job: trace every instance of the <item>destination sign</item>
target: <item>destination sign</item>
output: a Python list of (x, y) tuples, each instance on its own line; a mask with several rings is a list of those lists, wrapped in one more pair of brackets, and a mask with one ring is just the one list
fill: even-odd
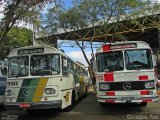
[(127, 44), (115, 45), (110, 46), (110, 49), (117, 49), (130, 48), (136, 48), (137, 46), (137, 44), (133, 44), (135, 43), (131, 44)]
[(26, 49), (18, 50), (17, 54), (20, 55), (26, 54), (39, 53), (43, 53), (44, 52), (44, 48), (34, 48), (30, 49)]

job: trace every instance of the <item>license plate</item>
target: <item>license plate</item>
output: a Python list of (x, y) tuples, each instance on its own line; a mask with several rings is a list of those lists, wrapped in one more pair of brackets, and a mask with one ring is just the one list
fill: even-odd
[(21, 108), (29, 108), (31, 105), (27, 103), (22, 103), (18, 106)]
[(129, 101), (134, 100), (134, 97), (132, 96), (128, 97), (122, 97), (122, 101)]

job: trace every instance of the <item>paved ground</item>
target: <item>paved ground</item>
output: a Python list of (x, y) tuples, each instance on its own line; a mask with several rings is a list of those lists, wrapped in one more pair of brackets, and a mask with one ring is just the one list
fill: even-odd
[(135, 104), (118, 104), (106, 105), (103, 109), (97, 102), (95, 93), (94, 93), (90, 91), (87, 97), (82, 99), (76, 104), (71, 112), (67, 112), (60, 110), (45, 110), (37, 111), (30, 113), (26, 113), (25, 111), (19, 110), (1, 110), (0, 113), (1, 114), (0, 119), (5, 120), (63, 120), (61, 119), (66, 120), (122, 120), (126, 119), (131, 120), (160, 120), (160, 101), (158, 102), (149, 103), (147, 107), (140, 107), (139, 105)]

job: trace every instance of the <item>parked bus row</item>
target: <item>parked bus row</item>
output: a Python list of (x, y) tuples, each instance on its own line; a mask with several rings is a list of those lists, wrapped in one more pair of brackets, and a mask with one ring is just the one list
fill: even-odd
[[(38, 109), (59, 108), (64, 109), (71, 110), (73, 104), (82, 96), (87, 94), (88, 84), (88, 78), (86, 69), (79, 63), (75, 62), (62, 52), (52, 47), (46, 46), (34, 46), (30, 47), (17, 48), (11, 51), (8, 56), (8, 77), (6, 81), (6, 99), (4, 104), (6, 109), (23, 109), (27, 110)], [(102, 107), (106, 103), (140, 103), (141, 106), (146, 106), (148, 102), (154, 102), (158, 100), (155, 73), (154, 69), (156, 65), (155, 58), (152, 51), (150, 47), (147, 43), (140, 41), (128, 41), (124, 42), (109, 43), (104, 45), (97, 49), (95, 57), (92, 62), (93, 68), (96, 75), (96, 86), (97, 100)]]

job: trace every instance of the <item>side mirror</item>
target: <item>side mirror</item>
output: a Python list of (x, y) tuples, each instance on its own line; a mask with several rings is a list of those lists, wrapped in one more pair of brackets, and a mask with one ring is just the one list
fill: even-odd
[(7, 68), (5, 67), (1, 67), (0, 70), (1, 70), (1, 74), (4, 76), (8, 75), (7, 74)]
[(3, 76), (7, 76), (7, 74), (8, 68), (7, 70), (8, 62), (7, 61), (3, 61), (0, 66), (0, 71)]
[(63, 64), (63, 75), (68, 76), (68, 72), (67, 61), (68, 60), (64, 59), (62, 60)]
[(80, 87), (80, 83), (76, 83), (76, 87)]
[(67, 67), (67, 60), (65, 59), (63, 59), (63, 67)]
[(152, 55), (153, 65), (154, 67), (157, 66), (156, 59), (157, 61), (157, 57), (154, 55)]

